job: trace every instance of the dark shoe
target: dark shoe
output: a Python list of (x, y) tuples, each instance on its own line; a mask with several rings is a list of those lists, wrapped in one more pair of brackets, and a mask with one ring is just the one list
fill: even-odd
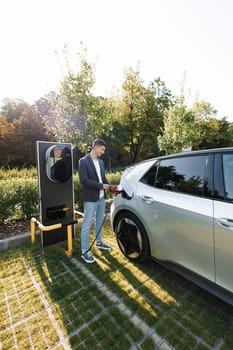
[(96, 242), (96, 248), (103, 250), (111, 250), (112, 249), (111, 246), (108, 245), (102, 241), (98, 242)]
[(91, 254), (92, 253), (88, 252), (86, 253), (81, 255), (81, 258), (87, 263), (94, 263), (95, 261), (95, 260)]

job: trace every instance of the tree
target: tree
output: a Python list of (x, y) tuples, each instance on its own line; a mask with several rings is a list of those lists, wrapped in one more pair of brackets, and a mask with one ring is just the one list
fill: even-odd
[(40, 117), (44, 124), (47, 132), (50, 135), (55, 138), (55, 131), (57, 127), (55, 129), (55, 117), (58, 98), (58, 94), (56, 92), (52, 91), (48, 93), (48, 94), (36, 101), (33, 107), (36, 112)]
[(195, 150), (202, 149), (206, 149), (226, 147), (232, 146), (233, 142), (232, 124), (227, 121), (226, 118), (218, 119), (216, 117), (217, 112), (215, 108), (211, 106), (211, 104), (205, 101), (196, 101), (193, 105), (191, 109), (188, 109), (184, 102), (184, 97), (182, 94), (178, 102), (178, 103), (169, 110), (165, 119), (164, 133), (159, 138), (159, 145), (161, 150), (165, 151), (165, 153), (172, 153), (181, 151), (182, 149), (190, 147)]
[(140, 79), (139, 72), (129, 68), (125, 74), (125, 79), (122, 86), (122, 90), (121, 113), (120, 115), (121, 121), (125, 128), (125, 134), (121, 136), (125, 137), (124, 143), (130, 154), (132, 162), (135, 162), (138, 158), (139, 153), (142, 145), (143, 137), (142, 123), (145, 116), (144, 113), (145, 101), (144, 97), (145, 89), (142, 84), (142, 80)]
[(209, 117), (215, 117), (217, 113), (217, 111), (211, 104), (207, 102), (202, 100), (203, 101), (195, 101), (193, 105), (192, 110), (195, 115), (196, 122), (197, 121), (208, 121)]
[(227, 147), (233, 147), (233, 142), (232, 125), (225, 119), (227, 118), (218, 119), (214, 117), (210, 117), (205, 120), (199, 120), (198, 123), (199, 133), (200, 137), (198, 141), (195, 146), (195, 149), (207, 149)]
[(3, 98), (2, 105), (0, 111), (0, 115), (1, 115), (5, 116), (7, 121), (10, 122), (14, 119), (17, 119), (24, 115), (25, 112), (29, 109), (30, 109), (30, 105), (22, 99), (19, 98), (15, 99), (5, 98), (4, 100)]
[(217, 110), (211, 106), (212, 105), (205, 101), (196, 101), (193, 106), (192, 110), (195, 115), (196, 124), (197, 124), (199, 138), (194, 145), (193, 149), (206, 149), (226, 147), (232, 146), (233, 142), (233, 137), (231, 129), (231, 124), (224, 118), (218, 119), (216, 118)]
[[(13, 120), (12, 124), (13, 130), (12, 139), (13, 137), (12, 143), (14, 151), (15, 151), (14, 156), (11, 162), (11, 166), (28, 166), (36, 164), (36, 156), (35, 147), (36, 141), (40, 140), (49, 141), (52, 139), (46, 134), (44, 125), (41, 120), (38, 114), (32, 109), (24, 116), (18, 119)], [(20, 150), (18, 150), (18, 146), (20, 143)]]
[(130, 152), (131, 162), (134, 162), (143, 158), (152, 156), (158, 153), (157, 137), (163, 125), (163, 113), (171, 104), (171, 92), (166, 88), (164, 83), (159, 78), (150, 83), (148, 87), (145, 87), (140, 77), (139, 71), (130, 68), (126, 71), (124, 81), (122, 87), (122, 97), (120, 103), (120, 121), (124, 127), (124, 131), (122, 135), (122, 141), (125, 146), (125, 150)]
[(145, 134), (145, 138), (142, 146), (141, 157), (144, 158), (149, 158), (158, 155), (159, 151), (158, 142), (158, 136), (161, 132), (164, 126), (164, 116), (166, 112), (170, 107), (174, 105), (174, 98), (172, 95), (170, 90), (166, 88), (165, 83), (159, 77), (149, 84), (145, 94), (146, 104), (145, 114), (146, 114)]
[(36, 161), (35, 150), (35, 142), (38, 140), (50, 140), (49, 136), (46, 134), (44, 126), (39, 116), (31, 106), (29, 110), (27, 106), (27, 109), (22, 112), (23, 116), (14, 119), (10, 122), (7, 121), (5, 116), (0, 117), (0, 146), (1, 150), (0, 159), (0, 166), (9, 167), (17, 166), (18, 167), (35, 165)]
[(57, 141), (66, 142), (70, 142), (83, 148), (90, 131), (90, 127), (88, 121), (89, 110), (93, 97), (91, 93), (91, 90), (95, 82), (94, 72), (94, 68), (93, 64), (89, 63), (87, 59), (87, 52), (84, 48), (79, 55), (79, 67), (76, 71), (70, 67), (67, 47), (65, 47), (64, 53), (65, 57), (67, 73), (61, 81), (59, 85), (58, 93), (56, 95), (50, 96), (49, 102), (50, 108), (50, 113), (44, 116), (44, 121), (48, 131), (54, 135)]
[(113, 97), (104, 98), (100, 96), (96, 96), (98, 97), (93, 97), (90, 109), (89, 110), (88, 122), (89, 126), (89, 137), (87, 137), (87, 146), (91, 144), (92, 140), (95, 138), (102, 138), (106, 141), (108, 146), (105, 158), (107, 158), (108, 164), (108, 168), (111, 169), (112, 165), (112, 157), (116, 158), (112, 153), (112, 148), (116, 150), (115, 146), (117, 146), (119, 139), (117, 139), (114, 130), (115, 121), (117, 114), (118, 109), (117, 105), (118, 101)]
[(199, 138), (199, 135), (194, 113), (191, 109), (188, 109), (184, 102), (184, 98), (182, 94), (177, 103), (168, 110), (165, 117), (164, 122), (164, 130), (163, 134), (158, 137), (158, 142), (160, 150), (165, 152), (166, 154), (179, 152), (183, 149), (192, 148), (193, 144), (195, 144)]
[(0, 150), (1, 148), (0, 157), (0, 166), (7, 166), (9, 161), (11, 150), (11, 144), (9, 144), (8, 140), (10, 135), (12, 131), (11, 123), (8, 122), (5, 116), (0, 116)]

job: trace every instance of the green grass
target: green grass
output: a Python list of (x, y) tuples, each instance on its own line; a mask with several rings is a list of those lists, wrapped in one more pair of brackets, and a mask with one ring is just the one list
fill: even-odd
[[(218, 348), (218, 344), (222, 342), (221, 350), (231, 350), (233, 346), (232, 334), (233, 330), (233, 308), (173, 272), (169, 271), (152, 261), (142, 264), (130, 263), (119, 251), (109, 224), (106, 222), (104, 229), (104, 239), (113, 246), (112, 252), (102, 252), (94, 249), (96, 263), (91, 265), (83, 263), (80, 258), (80, 231), (74, 243), (74, 256), (80, 264), (76, 266), (65, 254), (66, 243), (64, 242), (41, 250), (39, 239), (33, 247), (29, 244), (0, 254), (0, 338), (3, 350), (24, 349), (50, 349), (61, 350), (65, 348), (65, 342), (72, 349), (128, 350), (132, 347), (148, 350), (155, 349), (152, 333), (145, 334), (140, 326), (136, 326), (131, 320), (132, 316), (136, 315), (172, 346), (176, 349), (190, 349), (201, 350)], [(117, 304), (113, 302), (79, 266), (83, 266), (105, 286), (117, 296)], [(118, 306), (119, 301), (128, 309), (127, 313), (120, 310)]]

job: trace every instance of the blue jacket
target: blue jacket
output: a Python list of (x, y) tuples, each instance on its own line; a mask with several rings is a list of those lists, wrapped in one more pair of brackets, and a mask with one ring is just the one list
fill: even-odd
[[(98, 176), (96, 171), (95, 166), (91, 157), (89, 153), (87, 155), (80, 159), (79, 162), (79, 175), (80, 181), (82, 185), (82, 197), (81, 197), (83, 201), (94, 202), (96, 202), (99, 198), (100, 190), (103, 189), (103, 184), (99, 182)], [(104, 184), (108, 184), (108, 182), (105, 176), (105, 172), (104, 163), (102, 159), (98, 158), (102, 179)]]

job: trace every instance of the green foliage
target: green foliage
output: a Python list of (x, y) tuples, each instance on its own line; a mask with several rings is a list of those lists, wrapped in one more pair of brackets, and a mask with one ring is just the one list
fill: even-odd
[(37, 178), (37, 169), (34, 167), (30, 167), (32, 168), (24, 168), (20, 169), (16, 168), (8, 169), (0, 168), (0, 180), (5, 180), (15, 178)]
[(88, 143), (91, 144), (92, 139), (100, 137), (106, 139), (107, 143), (111, 144), (115, 137), (113, 130), (114, 126), (114, 121), (116, 117), (118, 111), (117, 106), (117, 101), (113, 98), (93, 97), (90, 108), (90, 113), (88, 119), (90, 134), (88, 139)]
[(196, 101), (191, 108), (186, 106), (184, 89), (185, 75), (181, 88), (181, 94), (179, 98), (175, 98), (164, 82), (159, 78), (154, 79), (146, 86), (141, 78), (139, 69), (128, 68), (125, 72), (121, 90), (109, 97), (95, 96), (92, 89), (95, 83), (95, 64), (89, 61), (86, 48), (81, 43), (80, 50), (74, 62), (69, 49), (66, 45), (59, 59), (62, 63), (63, 77), (58, 85), (58, 89), (50, 92), (31, 105), (20, 99), (4, 99), (0, 111), (0, 167), (27, 167), (35, 164), (35, 144), (36, 140), (71, 142), (76, 150), (75, 166), (80, 157), (88, 151), (93, 139), (98, 137), (102, 138), (107, 142), (106, 161), (107, 168), (111, 170), (113, 168), (156, 156), (160, 153), (175, 153), (187, 148), (200, 149), (233, 146), (233, 123), (229, 123), (225, 118), (220, 119), (216, 117), (217, 111), (207, 101)]
[(211, 117), (216, 117), (217, 111), (212, 107), (210, 103), (207, 102), (202, 100), (203, 101), (195, 101), (193, 105), (192, 110), (194, 112), (196, 121), (209, 121), (207, 120)]
[(81, 199), (81, 193), (82, 189), (79, 178), (78, 174), (74, 176), (74, 197), (75, 209), (77, 210), (81, 210), (82, 212), (83, 208), (83, 205)]
[(226, 118), (218, 119), (216, 117), (216, 110), (208, 103), (204, 101), (196, 102), (194, 103), (192, 108), (188, 109), (184, 102), (184, 97), (182, 94), (178, 102), (178, 103), (168, 110), (164, 123), (164, 127), (163, 134), (159, 136), (158, 140), (160, 149), (167, 153), (175, 153), (189, 147), (195, 150), (200, 149), (206, 149), (228, 147), (233, 146), (233, 141), (232, 124), (227, 121)]
[(93, 97), (91, 93), (91, 90), (95, 82), (94, 71), (94, 66), (87, 60), (87, 50), (81, 46), (81, 51), (79, 54), (79, 66), (76, 70), (71, 68), (70, 62), (69, 51), (66, 45), (63, 52), (63, 57), (65, 61), (66, 74), (60, 82), (57, 94), (53, 94), (49, 96), (47, 101), (43, 101), (47, 107), (48, 113), (43, 112), (42, 108), (43, 104), (38, 106), (40, 110), (42, 110), (42, 115), (48, 131), (54, 135), (57, 141), (64, 142), (70, 142), (83, 149), (83, 143), (85, 144), (90, 132), (88, 120), (89, 111)]
[(117, 172), (108, 173), (106, 174), (107, 180), (108, 180), (110, 184), (116, 185), (119, 184), (121, 175), (121, 172), (117, 171)]
[(173, 106), (167, 111), (166, 116), (164, 122), (164, 129), (163, 134), (158, 136), (158, 142), (160, 150), (165, 152), (166, 154), (175, 153), (182, 151), (182, 149), (186, 149), (192, 147), (197, 141), (199, 136), (194, 114), (191, 110), (186, 107), (183, 96), (182, 95), (177, 104)]
[[(24, 169), (20, 170), (16, 169), (8, 170), (0, 169), (0, 222), (4, 222), (6, 220), (12, 220), (26, 218), (36, 215), (37, 216), (39, 212), (39, 207), (37, 175), (35, 167), (30, 169)], [(74, 175), (74, 195), (75, 209), (82, 210), (83, 206), (81, 198), (81, 190), (82, 190), (78, 174)], [(110, 184), (119, 184), (121, 175), (120, 171), (115, 173), (108, 173), (106, 176)], [(107, 191), (107, 198), (111, 198), (111, 193)]]
[(121, 114), (121, 120), (125, 128), (125, 135), (128, 145), (130, 152), (132, 162), (135, 162), (138, 158), (142, 145), (143, 139), (143, 135), (142, 128), (145, 123), (145, 114), (144, 112), (146, 103), (144, 97), (145, 89), (139, 76), (139, 71), (134, 71), (131, 67), (125, 74), (125, 79), (122, 86), (123, 91), (122, 91)]
[(206, 148), (208, 149), (215, 148), (228, 147), (233, 145), (233, 141), (232, 126), (225, 118), (219, 119), (216, 118), (217, 111), (208, 103), (204, 101), (198, 101), (193, 104), (192, 110), (195, 114), (195, 118), (199, 134), (199, 138), (194, 145), (193, 149), (202, 149)]
[[(115, 350), (141, 349), (145, 350), (172, 348), (181, 350), (196, 349), (194, 350), (218, 349), (220, 344), (223, 350), (233, 349), (233, 340), (232, 307), (178, 275), (168, 270), (151, 260), (143, 264), (130, 263), (120, 251), (109, 222), (104, 223), (104, 240), (113, 247), (111, 253), (103, 252), (93, 247), (93, 252), (97, 259), (97, 264), (85, 265), (79, 263), (81, 237), (79, 227), (73, 243), (73, 259), (68, 258), (65, 252), (68, 243), (63, 242), (41, 249), (39, 236), (33, 246), (29, 242), (18, 248), (5, 251), (0, 253), (0, 279), (1, 283), (0, 294), (0, 324), (2, 349), (65, 349), (59, 345), (59, 334), (64, 334), (72, 350), (88, 349)], [(54, 318), (58, 326), (54, 328)], [(48, 311), (53, 318), (48, 317)]]
[(37, 179), (33, 178), (21, 178), (11, 178), (0, 181), (0, 222), (11, 219), (28, 218), (33, 215), (38, 215), (38, 196)]
[(197, 124), (199, 129), (199, 133), (200, 137), (198, 141), (195, 145), (195, 149), (207, 149), (227, 147), (233, 147), (233, 140), (232, 125), (225, 118), (217, 119), (213, 117), (210, 117), (206, 120), (200, 120)]
[(164, 83), (159, 78), (150, 83), (148, 87), (144, 87), (143, 82), (140, 78), (139, 72), (129, 68), (125, 74), (125, 79), (122, 86), (122, 97), (120, 103), (120, 120), (124, 130), (121, 137), (126, 149), (130, 150), (131, 162), (136, 162), (136, 161), (149, 156), (153, 156), (158, 153), (157, 138), (163, 124), (163, 113), (172, 103), (171, 95), (170, 91), (166, 88)]

